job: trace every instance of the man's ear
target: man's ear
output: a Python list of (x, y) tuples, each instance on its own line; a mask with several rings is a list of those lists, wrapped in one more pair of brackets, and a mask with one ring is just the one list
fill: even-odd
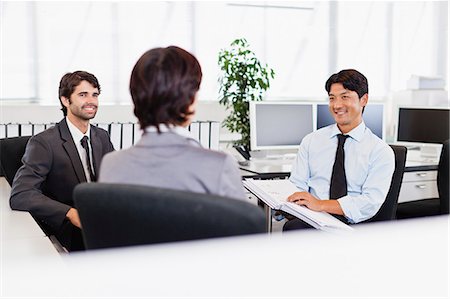
[(360, 99), (360, 105), (364, 107), (367, 105), (368, 101), (368, 95), (367, 93), (363, 95)]
[(68, 107), (70, 104), (71, 103), (69, 98), (67, 98), (63, 96), (61, 96), (61, 101), (65, 107)]

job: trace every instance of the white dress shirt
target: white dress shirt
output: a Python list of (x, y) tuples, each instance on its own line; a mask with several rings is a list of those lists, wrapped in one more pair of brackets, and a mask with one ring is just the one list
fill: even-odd
[(66, 120), (68, 125), (69, 130), (71, 134), (79, 155), (81, 160), (87, 181), (87, 182), (91, 182), (90, 177), (89, 171), (87, 165), (87, 159), (86, 152), (82, 145), (81, 144), (81, 139), (85, 136), (87, 136), (89, 141), (88, 144), (91, 160), (91, 168), (94, 174), (95, 174), (94, 166), (93, 165), (93, 161), (92, 148), (90, 142), (90, 125), (89, 123), (88, 128), (85, 134), (83, 134), (66, 116)]
[[(394, 151), (383, 141), (373, 134), (369, 128), (363, 122), (347, 134), (349, 136), (344, 145), (345, 159), (344, 164), (347, 182), (347, 195), (337, 199), (346, 217), (350, 223), (357, 223), (368, 219), (374, 216), (384, 202), (390, 186), (395, 164)], [(329, 199), (330, 181), (337, 148), (337, 135), (341, 133), (336, 124), (334, 124), (318, 130), (305, 136), (300, 145), (296, 160), (293, 166), (290, 179), (300, 190), (308, 192), (319, 199)]]

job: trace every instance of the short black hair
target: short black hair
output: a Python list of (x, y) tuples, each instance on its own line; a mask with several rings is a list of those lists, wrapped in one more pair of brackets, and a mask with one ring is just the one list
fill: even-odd
[(154, 48), (144, 53), (137, 62), (132, 71), (130, 81), (130, 91), (134, 106), (134, 113), (139, 121), (141, 129), (151, 126), (155, 126), (160, 133), (159, 124), (169, 124), (178, 125), (187, 121), (190, 114), (189, 108), (194, 101), (196, 93), (199, 89), (202, 77), (202, 73), (200, 65), (197, 59), (190, 53), (176, 46), (171, 46), (164, 48)]
[(367, 79), (364, 75), (357, 71), (353, 69), (346, 69), (339, 72), (330, 76), (330, 78), (326, 81), (325, 86), (327, 93), (330, 93), (331, 85), (337, 83), (341, 83), (345, 89), (351, 90), (356, 92), (360, 98), (366, 94), (368, 94), (368, 83)]
[(66, 73), (62, 78), (60, 82), (59, 89), (59, 99), (62, 107), (61, 109), (63, 112), (64, 116), (67, 116), (67, 109), (62, 102), (61, 97), (64, 97), (70, 99), (71, 94), (73, 93), (75, 89), (82, 81), (86, 81), (90, 83), (93, 87), (98, 89), (100, 95), (100, 87), (99, 83), (97, 79), (93, 74), (83, 71), (76, 71), (72, 73)]

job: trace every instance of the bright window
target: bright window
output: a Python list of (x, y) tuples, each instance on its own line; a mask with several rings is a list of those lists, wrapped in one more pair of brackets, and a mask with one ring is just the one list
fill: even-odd
[(138, 58), (150, 48), (177, 45), (195, 54), (201, 63), (204, 75), (200, 95), (200, 100), (217, 100), (219, 69), (217, 65), (217, 53), (237, 38), (246, 38), (259, 58), (276, 71), (276, 77), (267, 96), (271, 99), (290, 99), (311, 100), (326, 99), (324, 83), (330, 74), (345, 68), (357, 68), (369, 78), (371, 96), (385, 97), (394, 91), (405, 89), (410, 75), (443, 76), (447, 81), (449, 68), (441, 65), (443, 60), (447, 66), (448, 4), (444, 1), (387, 2), (271, 1), (235, 1), (209, 2), (169, 1), (135, 2), (123, 1), (39, 2), (1, 1), (1, 76), (0, 99), (30, 99), (44, 103), (58, 103), (57, 92), (59, 81), (64, 73), (79, 70), (86, 70), (96, 74), (102, 87), (102, 101), (114, 103), (130, 103), (128, 87), (131, 70)]

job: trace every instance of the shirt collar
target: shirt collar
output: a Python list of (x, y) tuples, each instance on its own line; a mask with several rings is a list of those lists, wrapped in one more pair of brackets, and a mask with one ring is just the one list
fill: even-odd
[[(359, 142), (362, 139), (366, 129), (366, 125), (365, 124), (363, 119), (360, 124), (356, 127), (346, 134), (343, 135), (347, 135)], [(331, 131), (330, 138), (333, 137), (343, 133), (339, 130), (339, 129), (337, 125), (338, 124), (334, 124)]]
[(74, 141), (79, 141), (85, 136), (87, 136), (89, 139), (90, 141), (90, 124), (88, 124), (88, 128), (85, 134), (84, 134), (70, 121), (68, 117), (66, 117), (66, 121), (70, 132)]
[[(187, 130), (187, 128), (170, 124), (168, 125), (164, 124), (160, 124), (159, 128), (161, 132), (165, 133), (166, 132), (171, 132), (179, 135), (186, 138), (193, 139), (194, 139), (190, 131)], [(149, 133), (153, 133), (157, 132), (157, 128), (154, 126), (149, 126), (145, 128), (145, 132)]]

